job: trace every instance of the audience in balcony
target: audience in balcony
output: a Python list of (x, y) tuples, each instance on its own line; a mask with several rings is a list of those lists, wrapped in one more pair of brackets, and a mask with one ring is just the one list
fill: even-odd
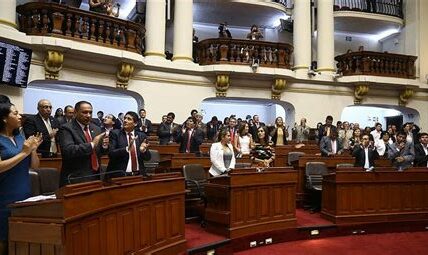
[(219, 38), (232, 38), (232, 36), (228, 28), (228, 26), (227, 22), (223, 22), (225, 23), (220, 23), (219, 28), (218, 26), (219, 34)]
[(261, 32), (259, 30), (258, 26), (254, 24), (254, 25), (251, 26), (250, 33), (247, 34), (247, 39), (254, 40), (259, 40), (264, 37), (263, 36)]
[(121, 4), (117, 3), (114, 5), (113, 6), (112, 2), (108, 2), (106, 8), (106, 14), (109, 16), (114, 17), (118, 17), (119, 15), (120, 9), (120, 5)]
[(95, 12), (105, 14), (107, 14), (107, 4), (108, 2), (104, 0), (89, 0), (89, 10)]
[(376, 0), (366, 0), (367, 7), (367, 11), (370, 12), (376, 13), (377, 11)]

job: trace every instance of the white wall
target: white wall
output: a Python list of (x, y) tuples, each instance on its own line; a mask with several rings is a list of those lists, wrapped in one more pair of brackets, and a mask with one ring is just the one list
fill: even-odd
[(83, 94), (75, 91), (59, 90), (49, 90), (49, 92), (44, 88), (27, 87), (24, 91), (24, 101), (23, 112), (29, 114), (37, 113), (37, 104), (40, 99), (48, 99), (53, 106), (52, 115), (54, 115), (56, 108), (63, 108), (67, 105), (71, 105), (73, 106), (79, 101), (89, 101), (93, 107), (93, 116), (96, 116), (96, 112), (102, 110), (105, 114), (112, 113), (117, 117), (119, 112), (138, 111), (138, 108), (136, 100), (130, 96), (122, 95), (112, 95), (102, 94), (102, 92), (94, 93), (87, 93)]
[[(359, 46), (363, 46), (365, 51), (380, 51), (381, 49), (381, 45), (378, 41), (378, 40), (373, 38), (368, 35), (346, 34), (348, 33), (341, 32), (339, 33), (335, 33), (335, 56), (345, 54), (349, 48), (353, 51), (358, 51)], [(352, 41), (346, 41), (346, 36), (348, 36), (352, 37)]]

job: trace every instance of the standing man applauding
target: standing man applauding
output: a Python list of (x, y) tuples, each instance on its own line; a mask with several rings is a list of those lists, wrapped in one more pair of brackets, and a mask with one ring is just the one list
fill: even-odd
[[(137, 113), (130, 111), (125, 114), (123, 124), (123, 128), (119, 130), (114, 130), (110, 133), (109, 162), (107, 169), (107, 173), (117, 171), (123, 171), (127, 176), (134, 175), (146, 175), (144, 164), (143, 160), (149, 160), (151, 157), (148, 147), (149, 146), (146, 135), (142, 132), (136, 129), (139, 119)], [(116, 177), (123, 176), (123, 174), (115, 172), (109, 175), (109, 177)]]
[(77, 183), (99, 179), (98, 174), (100, 170), (100, 155), (107, 153), (109, 142), (109, 137), (104, 135), (101, 131), (100, 128), (91, 122), (93, 109), (91, 104), (86, 101), (79, 101), (75, 106), (76, 117), (73, 121), (65, 124), (61, 127), (60, 138), (60, 142), (62, 154), (62, 170), (61, 172), (60, 187), (70, 183)]

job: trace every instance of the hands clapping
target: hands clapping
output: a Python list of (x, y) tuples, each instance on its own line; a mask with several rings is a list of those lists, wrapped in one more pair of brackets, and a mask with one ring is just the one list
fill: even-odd
[(41, 133), (37, 133), (36, 135), (31, 136), (27, 139), (25, 141), (23, 145), (23, 152), (29, 155), (30, 154), (37, 149), (40, 144), (41, 144), (43, 140), (42, 135)]

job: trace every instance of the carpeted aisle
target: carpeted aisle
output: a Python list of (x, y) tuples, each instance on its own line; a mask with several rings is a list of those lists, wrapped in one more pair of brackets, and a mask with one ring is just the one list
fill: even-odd
[(185, 225), (185, 235), (187, 242), (187, 249), (205, 245), (211, 243), (217, 242), (225, 239), (225, 237), (213, 234), (205, 231), (205, 229), (201, 228), (199, 224), (197, 223), (190, 223)]
[(428, 232), (407, 232), (403, 233), (394, 233), (350, 236), (310, 240), (296, 241), (277, 244), (252, 249), (241, 252), (234, 253), (240, 255), (291, 255), (329, 255), (333, 254), (342, 255), (365, 255), (369, 254), (384, 255), (417, 255), (428, 254)]

